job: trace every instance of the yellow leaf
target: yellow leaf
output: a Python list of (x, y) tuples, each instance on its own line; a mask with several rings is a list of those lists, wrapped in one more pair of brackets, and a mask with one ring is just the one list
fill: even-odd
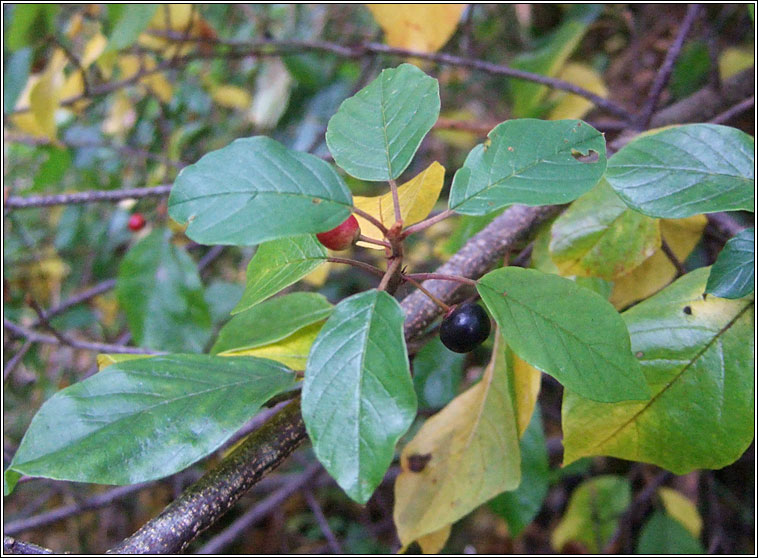
[(695, 504), (678, 491), (667, 487), (660, 487), (658, 491), (667, 513), (674, 519), (683, 525), (690, 533), (694, 538), (699, 539), (702, 531), (703, 522)]
[(80, 64), (84, 69), (88, 68), (91, 64), (97, 60), (104, 51), (108, 42), (106, 37), (100, 33), (97, 33), (88, 41), (84, 48), (84, 50), (80, 60)]
[(35, 119), (43, 135), (51, 140), (55, 140), (56, 137), (57, 127), (55, 120), (55, 114), (60, 104), (60, 82), (63, 75), (53, 74), (46, 72), (30, 91), (30, 104), (31, 112)]
[[(443, 185), (445, 168), (436, 161), (426, 169), (404, 184), (398, 187), (398, 194), (403, 224), (407, 226), (418, 222), (426, 218), (433, 208), (438, 198)], [(389, 228), (395, 221), (393, 201), (391, 191), (381, 196), (370, 197), (354, 196), (353, 200), (356, 207), (372, 215)], [(372, 238), (382, 238), (381, 231), (361, 216), (355, 215), (360, 225), (362, 234)], [(358, 245), (381, 250), (380, 246), (359, 242)]]
[(251, 103), (251, 96), (249, 92), (242, 88), (232, 85), (219, 85), (210, 90), (211, 97), (218, 105), (229, 108), (234, 108), (243, 110), (248, 108)]
[(118, 92), (108, 111), (108, 115), (102, 124), (102, 129), (104, 133), (111, 135), (115, 135), (127, 132), (132, 128), (136, 121), (137, 117), (134, 107), (127, 94), (123, 90)]
[(200, 18), (191, 4), (161, 4), (156, 10), (146, 32), (141, 33), (137, 43), (146, 48), (156, 50), (165, 50), (164, 55), (168, 57), (186, 54), (194, 48), (193, 44), (184, 44), (151, 34), (150, 31), (160, 32), (173, 31), (179, 33), (188, 33), (191, 37), (194, 24), (193, 18)]
[(433, 533), (456, 521), (480, 505), (503, 491), (515, 489), (520, 482), (520, 453), (515, 415), (511, 402), (503, 343), (498, 331), (492, 359), (479, 382), (457, 397), (438, 413), (427, 420), (415, 436), (404, 448), (401, 455), (401, 471), (396, 480), (394, 518), (401, 544), (405, 546), (425, 535)]
[(718, 63), (720, 79), (725, 80), (742, 71), (753, 66), (755, 62), (754, 49), (754, 45), (748, 48), (732, 46), (724, 50), (719, 57)]
[(105, 368), (113, 364), (126, 361), (138, 359), (150, 358), (154, 355), (144, 354), (110, 354), (102, 353), (97, 355), (96, 359), (98, 367), (98, 371), (101, 371)]
[[(658, 249), (652, 256), (630, 272), (616, 280), (609, 300), (618, 309), (623, 309), (634, 302), (647, 298), (670, 283), (676, 277), (676, 269), (662, 249)], [(661, 235), (677, 258), (681, 263), (686, 259), (698, 243), (707, 222), (706, 216), (698, 215), (689, 218), (672, 220), (662, 219), (660, 223)]]
[(318, 288), (324, 285), (334, 265), (339, 265), (326, 261), (300, 280), (313, 287)]
[(284, 339), (268, 345), (236, 351), (227, 351), (219, 354), (219, 356), (253, 356), (270, 359), (281, 363), (295, 370), (304, 370), (310, 348), (323, 325), (325, 321), (321, 321), (303, 328)]
[[(121, 74), (121, 80), (127, 80), (133, 78), (136, 74), (142, 70), (153, 70), (157, 64), (152, 56), (140, 56), (128, 54), (120, 56), (117, 61)], [(164, 103), (171, 100), (173, 88), (162, 73), (155, 73), (147, 75), (139, 80), (142, 90), (146, 93), (151, 93), (156, 95)]]
[(385, 43), (394, 47), (424, 52), (434, 52), (440, 49), (454, 33), (466, 4), (366, 4), (374, 18), (383, 30), (385, 34)]
[(514, 403), (516, 410), (516, 417), (518, 426), (519, 436), (522, 437), (530, 422), (536, 406), (541, 384), (542, 372), (521, 359), (509, 350), (508, 354), (511, 358), (511, 379), (514, 389)]
[[(601, 75), (591, 67), (585, 64), (577, 63), (567, 63), (557, 77), (586, 89), (593, 93), (605, 98), (608, 92)], [(554, 120), (567, 119), (580, 119), (590, 111), (594, 106), (592, 102), (583, 97), (562, 91), (555, 91), (548, 99), (557, 102), (547, 118)]]
[(417, 540), (418, 543), (421, 548), (423, 554), (439, 554), (444, 547), (450, 535), (452, 524), (449, 524), (433, 533), (428, 534), (421, 537)]
[(293, 80), (282, 60), (276, 59), (264, 62), (260, 73), (256, 80), (255, 92), (249, 114), (251, 122), (262, 129), (269, 129), (275, 126), (286, 109), (289, 100), (290, 90)]

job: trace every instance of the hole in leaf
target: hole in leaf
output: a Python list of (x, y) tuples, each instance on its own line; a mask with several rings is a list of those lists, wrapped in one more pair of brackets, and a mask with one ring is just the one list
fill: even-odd
[(596, 163), (599, 159), (599, 154), (597, 151), (590, 149), (586, 155), (577, 150), (572, 149), (571, 154), (573, 158), (579, 162), (584, 163)]

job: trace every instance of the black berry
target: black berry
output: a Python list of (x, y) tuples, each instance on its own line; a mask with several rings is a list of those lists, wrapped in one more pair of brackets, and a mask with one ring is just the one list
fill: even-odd
[(443, 318), (440, 329), (440, 339), (445, 346), (452, 351), (459, 353), (470, 352), (486, 340), (490, 333), (490, 320), (485, 310), (477, 304), (469, 303), (456, 307)]

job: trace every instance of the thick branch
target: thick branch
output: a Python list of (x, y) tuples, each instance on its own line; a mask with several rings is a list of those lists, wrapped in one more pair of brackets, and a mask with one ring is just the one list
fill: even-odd
[(12, 554), (25, 554), (29, 555), (50, 554), (54, 554), (54, 552), (47, 548), (39, 546), (35, 544), (17, 540), (12, 537), (4, 536), (3, 547), (3, 553)]
[(214, 469), (190, 487), (158, 516), (150, 521), (134, 534), (111, 549), (109, 553), (130, 554), (166, 554), (179, 552), (201, 532), (218, 520), (252, 486), (289, 456), (306, 438), (305, 426), (300, 415), (299, 400), (291, 403), (262, 427), (252, 434)]

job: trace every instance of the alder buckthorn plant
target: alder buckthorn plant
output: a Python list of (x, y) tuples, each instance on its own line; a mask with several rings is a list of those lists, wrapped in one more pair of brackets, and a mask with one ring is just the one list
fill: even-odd
[[(418, 541), (426, 551), (439, 551), (454, 523), (487, 502), (510, 509), (535, 485), (531, 443), (543, 436), (538, 400), (543, 376), (562, 390), (561, 419), (564, 467), (597, 455), (654, 465), (677, 475), (728, 466), (741, 456), (753, 441), (753, 229), (745, 230), (727, 244), (715, 264), (644, 285), (637, 274), (650, 258), (666, 259), (665, 250), (684, 258), (677, 239), (704, 224), (706, 213), (754, 210), (754, 140), (739, 129), (713, 124), (685, 124), (641, 134), (611, 154), (603, 134), (583, 119), (516, 118), (497, 123), (456, 169), (435, 161), (421, 170), (411, 163), (440, 116), (439, 80), (410, 62), (387, 69), (341, 104), (324, 131), (330, 159), (293, 149), (266, 135), (239, 138), (181, 169), (171, 189), (167, 210), (179, 232), (198, 245), (256, 247), (247, 266), (244, 290), (215, 338), (208, 309), (199, 305), (182, 316), (194, 329), (139, 322), (155, 294), (168, 293), (175, 277), (189, 277), (189, 290), (200, 281), (168, 231), (156, 230), (133, 246), (122, 261), (117, 289), (135, 341), (163, 354), (101, 355), (101, 371), (56, 393), (38, 410), (5, 473), (5, 494), (12, 492), (22, 475), (124, 486), (173, 475), (215, 451), (264, 407), (289, 399), (288, 411), (301, 418), (315, 457), (349, 499), (365, 506), (395, 463), (393, 518), (403, 550)], [(424, 416), (418, 410), (428, 396), (418, 389), (424, 353), (440, 341), (458, 363), (482, 358), (481, 375)], [(464, 222), (483, 223), (465, 246), (489, 246), (495, 256), (482, 265), (465, 248), (435, 272), (420, 271), (409, 257), (411, 242), (435, 228)], [(300, 281), (324, 266), (371, 278), (371, 286), (332, 302)], [(585, 499), (630, 490), (625, 480), (611, 475), (581, 486)], [(527, 215), (540, 219), (542, 225), (517, 238), (506, 237), (509, 225)], [(355, 196), (348, 184), (374, 184), (379, 196)], [(153, 265), (155, 283), (148, 289), (137, 271)], [(133, 232), (144, 227), (143, 215), (134, 213), (127, 224)], [(518, 515), (524, 527), (536, 516), (539, 505)], [(425, 342), (411, 352), (410, 340)], [(347, 258), (329, 254), (350, 249)]]

